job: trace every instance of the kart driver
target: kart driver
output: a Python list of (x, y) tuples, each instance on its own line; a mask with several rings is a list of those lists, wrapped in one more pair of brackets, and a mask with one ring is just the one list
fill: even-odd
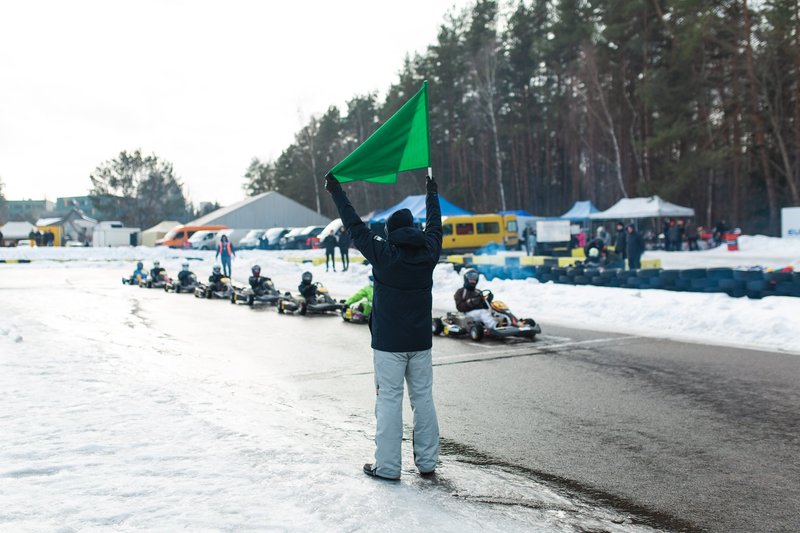
[(134, 271), (130, 278), (133, 282), (137, 282), (142, 279), (147, 279), (147, 274), (144, 268), (142, 262), (138, 262)]
[(153, 267), (150, 272), (150, 277), (153, 282), (161, 281), (162, 277), (166, 275), (166, 270), (160, 266), (160, 262), (156, 259), (153, 263)]
[(185, 287), (191, 284), (194, 277), (194, 273), (189, 270), (189, 263), (183, 263), (182, 268), (178, 275), (178, 279), (181, 286)]
[(307, 303), (313, 303), (316, 299), (317, 291), (317, 287), (312, 283), (313, 277), (311, 273), (307, 271), (302, 274), (301, 282), (298, 288), (299, 292), (304, 298)]
[(219, 291), (225, 290), (225, 285), (221, 280), (226, 277), (221, 271), (220, 265), (214, 265), (212, 269), (212, 274), (209, 278), (209, 282), (211, 286), (212, 290)]
[(357, 311), (361, 312), (366, 317), (370, 317), (372, 306), (374, 279), (373, 275), (369, 275), (369, 283), (358, 291), (348, 299), (344, 301), (345, 305), (350, 307), (354, 312)]
[(464, 286), (456, 291), (454, 296), (457, 310), (464, 313), (475, 320), (481, 322), (485, 328), (494, 329), (497, 324), (482, 293), (476, 289), (479, 277), (479, 273), (473, 269), (469, 269), (464, 272), (463, 278), (464, 280)]
[(261, 276), (261, 267), (258, 265), (254, 265), (251, 269), (252, 274), (248, 279), (250, 287), (251, 287), (255, 295), (262, 296), (269, 290), (268, 284), (271, 278)]

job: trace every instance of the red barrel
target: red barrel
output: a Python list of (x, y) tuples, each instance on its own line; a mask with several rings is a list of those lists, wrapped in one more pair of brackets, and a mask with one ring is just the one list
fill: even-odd
[(739, 251), (738, 244), (738, 233), (727, 233), (723, 236), (726, 243), (728, 251)]

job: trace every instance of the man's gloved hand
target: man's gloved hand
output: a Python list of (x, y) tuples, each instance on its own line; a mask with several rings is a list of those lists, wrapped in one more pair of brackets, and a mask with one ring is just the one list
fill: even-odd
[(436, 182), (433, 177), (429, 176), (426, 176), (426, 190), (429, 194), (430, 193), (438, 194), (438, 186)]
[(486, 296), (486, 300), (490, 303), (492, 302), (494, 297), (493, 294), (494, 293), (489, 292)]
[(328, 173), (325, 178), (325, 187), (328, 192), (331, 193), (342, 190), (341, 184), (339, 182), (332, 174)]

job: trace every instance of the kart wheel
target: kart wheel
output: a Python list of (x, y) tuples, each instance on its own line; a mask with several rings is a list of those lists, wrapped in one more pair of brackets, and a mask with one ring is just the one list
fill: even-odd
[(299, 308), (298, 313), (303, 316), (307, 314), (307, 306), (305, 302), (303, 304), (302, 302)]
[(208, 299), (212, 299), (212, 298), (213, 293), (211, 289), (207, 290), (204, 296)]
[(277, 312), (280, 314), (284, 314), (284, 309), (282, 303), (283, 302), (278, 302), (277, 307)]
[[(536, 327), (536, 323), (533, 319), (527, 318), (523, 320), (524, 324), (529, 326), (531, 327)], [(529, 338), (532, 340), (534, 340), (537, 334), (533, 331)]]
[(254, 295), (249, 295), (248, 300), (247, 298), (247, 303), (250, 307), (254, 306)]
[(236, 302), (236, 295), (234, 292), (230, 297), (229, 299), (231, 304), (235, 304)]
[(470, 327), (469, 332), (470, 338), (474, 341), (479, 341), (483, 339), (484, 333), (484, 327), (480, 324), (474, 324)]
[(180, 286), (178, 285), (176, 285), (174, 289), (176, 294), (179, 294), (181, 291)]
[(153, 284), (152, 286), (152, 281), (148, 281), (147, 284), (147, 288), (152, 288)]
[(432, 331), (433, 335), (439, 335), (443, 332), (444, 328), (444, 324), (440, 318), (434, 318), (432, 321)]

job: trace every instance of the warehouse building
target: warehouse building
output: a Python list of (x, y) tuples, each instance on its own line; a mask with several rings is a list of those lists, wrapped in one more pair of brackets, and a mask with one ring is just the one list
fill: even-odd
[(265, 229), (275, 227), (297, 227), (315, 225), (325, 226), (330, 220), (297, 202), (277, 192), (266, 192), (246, 199), (237, 203), (221, 208), (188, 223), (192, 226), (213, 225), (224, 225), (232, 229)]

